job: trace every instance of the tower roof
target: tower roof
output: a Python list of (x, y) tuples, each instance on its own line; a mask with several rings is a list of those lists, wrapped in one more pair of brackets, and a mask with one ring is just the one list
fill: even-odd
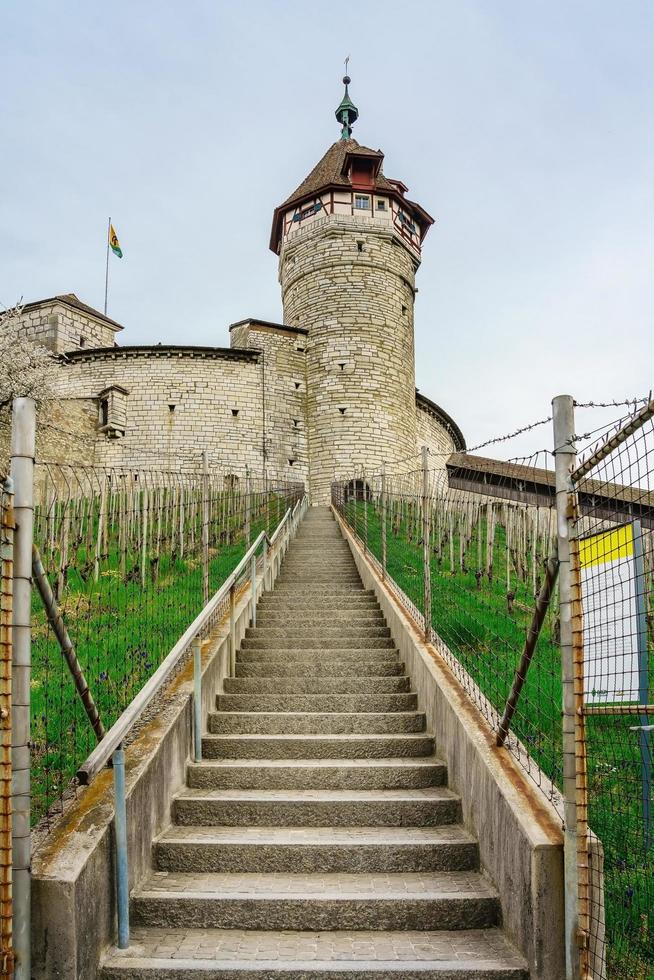
[(374, 158), (380, 162), (375, 184), (377, 190), (384, 190), (390, 192), (394, 189), (393, 184), (380, 172), (384, 156), (381, 150), (373, 150), (361, 145), (354, 139), (349, 139), (340, 139), (331, 146), (305, 179), (280, 206), (285, 208), (324, 189), (336, 186), (351, 187), (351, 182), (347, 174), (346, 167), (347, 158), (352, 154)]

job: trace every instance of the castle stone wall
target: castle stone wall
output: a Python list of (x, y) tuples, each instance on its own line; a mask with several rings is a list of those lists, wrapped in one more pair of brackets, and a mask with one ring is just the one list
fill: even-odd
[(312, 499), (314, 503), (327, 502), (331, 480), (351, 473), (360, 464), (369, 471), (380, 468), (382, 461), (405, 455), (407, 447), (417, 445), (415, 394), (413, 311), (416, 260), (391, 229), (354, 216), (334, 215), (314, 222), (282, 246), (279, 269), (285, 322), (308, 327), (307, 360), (307, 405)]
[(101, 348), (114, 346), (116, 329), (101, 320), (56, 301), (46, 303), (30, 305), (22, 312), (19, 334), (40, 343), (55, 353), (61, 353), (82, 348)]
[(307, 442), (307, 393), (306, 360), (307, 331), (253, 321), (234, 325), (229, 329), (232, 346), (261, 352), (261, 368), (263, 375), (263, 401), (260, 412), (265, 419), (266, 459), (271, 471), (285, 475), (287, 479), (309, 482), (309, 458)]
[(441, 470), (445, 473), (446, 462), (452, 453), (457, 451), (457, 446), (452, 435), (448, 432), (440, 421), (424, 407), (418, 404), (416, 408), (417, 440), (417, 448), (420, 452), (423, 445), (427, 445), (429, 452), (429, 470)]

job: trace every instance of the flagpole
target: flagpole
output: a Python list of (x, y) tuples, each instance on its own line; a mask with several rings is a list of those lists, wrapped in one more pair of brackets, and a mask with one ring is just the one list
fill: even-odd
[(107, 315), (108, 291), (109, 265), (110, 232), (111, 228), (111, 217), (109, 217), (108, 222), (107, 235), (106, 258), (105, 292), (104, 305), (104, 314)]

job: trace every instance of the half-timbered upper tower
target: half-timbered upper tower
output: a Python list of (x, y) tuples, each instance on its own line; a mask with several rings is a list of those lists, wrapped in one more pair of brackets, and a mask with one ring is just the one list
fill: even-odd
[(406, 197), (407, 186), (383, 174), (384, 153), (360, 145), (351, 135), (358, 113), (348, 94), (349, 76), (344, 76), (345, 94), (335, 114), (342, 126), (341, 139), (333, 144), (299, 187), (274, 212), (270, 246), (278, 255), (285, 324), (307, 328), (307, 438), (312, 499), (315, 503), (328, 501), (330, 481), (360, 464), (369, 472), (378, 472), (383, 461), (395, 459), (415, 450), (417, 440), (414, 344), (415, 275), (421, 260), (421, 244), (433, 220), (421, 206)]

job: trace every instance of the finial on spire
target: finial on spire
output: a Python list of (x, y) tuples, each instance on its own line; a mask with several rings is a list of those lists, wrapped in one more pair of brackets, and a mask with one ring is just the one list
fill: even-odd
[(345, 58), (345, 69), (346, 73), (343, 78), (343, 82), (345, 86), (345, 92), (342, 100), (335, 113), (337, 121), (342, 124), (341, 137), (342, 140), (347, 140), (351, 138), (352, 126), (358, 117), (358, 110), (351, 100), (349, 95), (348, 86), (352, 81), (347, 72), (350, 55)]

